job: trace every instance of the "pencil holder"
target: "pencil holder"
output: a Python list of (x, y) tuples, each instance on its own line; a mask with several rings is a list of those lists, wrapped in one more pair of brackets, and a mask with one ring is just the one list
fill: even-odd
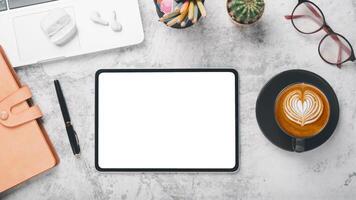
[(205, 0), (154, 0), (155, 5), (157, 14), (160, 22), (162, 22), (169, 27), (180, 29), (187, 28), (195, 24), (199, 21), (201, 17), (206, 17), (206, 11), (204, 5)]

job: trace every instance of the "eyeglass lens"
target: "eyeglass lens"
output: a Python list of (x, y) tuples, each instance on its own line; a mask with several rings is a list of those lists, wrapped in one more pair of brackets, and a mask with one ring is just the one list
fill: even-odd
[(309, 2), (305, 2), (298, 5), (295, 9), (292, 15), (292, 21), (296, 29), (300, 31), (301, 32), (308, 34), (316, 32), (320, 30), (324, 25), (324, 18), (319, 8), (317, 7), (313, 4)]
[(346, 61), (350, 58), (351, 54), (351, 47), (347, 41), (340, 35), (332, 33), (333, 34), (328, 35), (322, 39), (320, 43), (319, 50), (319, 52), (322, 58), (326, 61), (333, 64), (340, 64)]

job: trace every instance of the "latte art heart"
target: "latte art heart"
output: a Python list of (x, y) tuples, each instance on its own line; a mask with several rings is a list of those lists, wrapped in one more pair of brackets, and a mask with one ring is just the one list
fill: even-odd
[(288, 94), (284, 100), (283, 104), (283, 108), (284, 112), (288, 119), (297, 124), (302, 126), (313, 123), (319, 119), (323, 112), (324, 105), (321, 99), (317, 94), (310, 90), (306, 90), (302, 92), (301, 90), (294, 90)]

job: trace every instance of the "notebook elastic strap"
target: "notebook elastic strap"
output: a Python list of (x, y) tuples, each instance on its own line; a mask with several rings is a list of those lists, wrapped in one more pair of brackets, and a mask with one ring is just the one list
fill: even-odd
[(23, 102), (24, 102), (32, 97), (32, 94), (30, 90), (27, 86), (24, 86), (18, 90), (4, 99), (0, 101), (0, 124), (1, 124), (7, 127), (15, 127), (36, 119), (40, 118), (43, 114), (38, 106), (33, 106), (25, 110), (21, 111), (18, 113), (13, 113), (12, 108), (17, 105)]

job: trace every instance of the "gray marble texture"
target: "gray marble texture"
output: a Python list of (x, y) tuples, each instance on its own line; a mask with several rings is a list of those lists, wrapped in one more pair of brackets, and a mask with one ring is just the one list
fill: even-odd
[[(319, 200), (356, 199), (356, 63), (346, 64), (341, 70), (322, 62), (316, 50), (323, 33), (308, 36), (300, 34), (293, 29), (291, 23), (283, 18), (284, 14), (289, 14), (297, 2), (296, 0), (266, 0), (266, 9), (263, 18), (255, 27), (238, 28), (231, 23), (225, 9), (225, 1), (210, 0), (206, 2), (208, 17), (200, 21), (198, 25), (185, 30), (170, 29), (159, 23), (151, 0), (140, 0), (140, 6), (145, 33), (145, 41), (140, 45), (72, 58), (61, 61), (19, 68), (17, 70), (21, 80), (32, 88), (35, 102), (40, 105), (44, 113), (44, 124), (61, 158), (60, 165), (46, 174), (39, 176), (0, 196), (1, 200), (40, 200), (44, 199), (57, 200), (129, 200), (133, 199), (150, 200), (255, 199), (315, 199)], [(206, 68), (232, 66), (240, 72), (240, 138), (241, 160), (240, 171), (236, 173), (138, 173), (101, 174), (94, 169), (94, 73), (101, 68)], [(299, 154), (284, 151), (273, 145), (264, 137), (258, 127), (255, 115), (255, 103), (259, 91), (270, 78), (282, 71), (296, 68), (310, 70), (324, 77), (334, 89), (339, 99), (341, 112), (340, 121), (334, 135), (322, 146), (310, 152)], [(334, 30), (343, 34), (356, 46), (356, 0), (314, 0), (322, 8), (328, 22)], [(65, 131), (53, 84), (53, 79), (59, 79), (65, 92), (74, 125), (81, 141), (83, 153), (81, 159), (77, 160), (72, 154)]]

